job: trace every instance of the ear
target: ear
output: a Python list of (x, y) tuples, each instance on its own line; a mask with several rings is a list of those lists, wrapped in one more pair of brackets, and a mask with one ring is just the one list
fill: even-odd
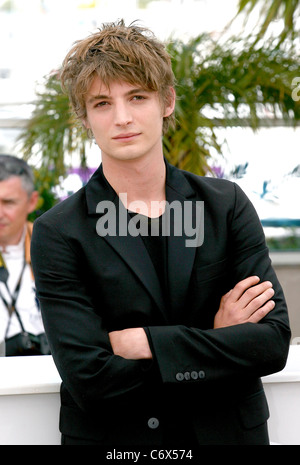
[(39, 194), (38, 191), (34, 191), (30, 196), (29, 198), (28, 209), (28, 214), (31, 213), (36, 209), (39, 198)]
[(90, 126), (90, 125), (87, 118), (83, 119), (81, 121), (83, 125), (87, 130), (92, 128)]
[(164, 112), (163, 117), (167, 117), (171, 115), (174, 112), (176, 100), (176, 93), (174, 88), (170, 86), (169, 91), (168, 100), (166, 105), (164, 109)]

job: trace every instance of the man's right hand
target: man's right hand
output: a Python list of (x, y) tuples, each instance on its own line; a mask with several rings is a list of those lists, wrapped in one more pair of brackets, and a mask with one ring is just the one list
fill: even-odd
[(222, 297), (219, 309), (215, 316), (214, 323), (214, 329), (229, 326), (250, 322), (257, 323), (269, 313), (275, 306), (275, 302), (271, 298), (273, 297), (274, 293), (271, 282), (267, 281), (259, 283), (260, 279), (256, 276), (252, 276), (237, 283), (235, 287)]

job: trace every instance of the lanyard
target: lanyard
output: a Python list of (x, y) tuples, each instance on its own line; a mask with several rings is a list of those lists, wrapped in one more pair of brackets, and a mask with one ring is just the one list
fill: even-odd
[[(25, 269), (27, 262), (26, 264), (25, 256), (24, 258), (23, 266), (22, 268), (20, 276), (13, 294), (11, 294), (7, 284), (7, 279), (3, 281), (6, 287), (8, 293), (11, 299), (11, 303), (8, 303), (6, 299), (5, 299), (0, 290), (0, 296), (4, 304), (8, 311), (9, 315), (9, 321), (7, 326), (5, 338), (7, 336), (10, 324), (12, 314), (13, 314), (14, 311), (16, 315), (20, 324), (22, 330), (24, 333), (24, 327), (21, 320), (20, 316), (16, 308), (16, 304), (19, 294), (22, 280)], [(3, 257), (0, 254), (3, 266), (6, 270), (6, 268)]]

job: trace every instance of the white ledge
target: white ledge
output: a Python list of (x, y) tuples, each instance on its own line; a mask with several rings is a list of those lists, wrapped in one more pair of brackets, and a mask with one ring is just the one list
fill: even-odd
[(290, 265), (295, 266), (300, 265), (300, 251), (280, 251), (276, 252), (272, 251), (274, 252), (270, 252), (270, 256), (273, 265), (282, 265), (282, 266), (286, 265)]
[(22, 357), (0, 357), (0, 370), (1, 374), (0, 387), (0, 395), (40, 394), (41, 393), (54, 393), (59, 392), (60, 388), (61, 380), (51, 356), (26, 356)]
[[(0, 387), (0, 396), (9, 395), (52, 393), (59, 393), (60, 389), (61, 379), (51, 356), (28, 356), (24, 357), (0, 357), (0, 370), (1, 374)], [(291, 345), (287, 362), (285, 368), (281, 371), (262, 378), (263, 384), (276, 383), (284, 383), (288, 382), (292, 383), (300, 381), (300, 345)]]
[(300, 345), (290, 345), (289, 354), (285, 368), (281, 371), (262, 378), (263, 384), (274, 383), (285, 383), (290, 382), (288, 383), (300, 382)]
[[(27, 357), (0, 357), (0, 413), (1, 417), (0, 430), (0, 445), (59, 445), (61, 440), (59, 425), (60, 395), (59, 395), (61, 380), (51, 356), (29, 356)], [(268, 401), (271, 415), (268, 422), (271, 444), (300, 445), (299, 433), (300, 429), (300, 345), (290, 345), (290, 350), (286, 367), (278, 373), (262, 378)]]

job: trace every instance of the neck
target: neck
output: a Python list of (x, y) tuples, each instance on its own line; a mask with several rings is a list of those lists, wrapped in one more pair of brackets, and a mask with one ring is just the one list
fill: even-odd
[(123, 162), (111, 160), (107, 163), (103, 159), (103, 171), (107, 180), (119, 196), (125, 207), (130, 210), (144, 214), (148, 216), (158, 216), (164, 211), (165, 191), (166, 169), (162, 155), (159, 159), (153, 160), (127, 160)]

